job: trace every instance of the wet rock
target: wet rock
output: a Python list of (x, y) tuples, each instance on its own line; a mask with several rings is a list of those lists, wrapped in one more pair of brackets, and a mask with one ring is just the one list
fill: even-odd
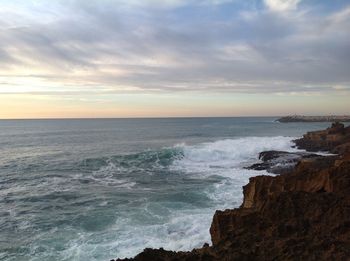
[(262, 162), (251, 165), (246, 169), (261, 170), (265, 170), (268, 172), (276, 174), (284, 174), (292, 171), (298, 162), (303, 159), (317, 158), (322, 157), (316, 154), (312, 154), (305, 152), (293, 152), (277, 151), (271, 150), (273, 151), (264, 151), (259, 154), (259, 158)]

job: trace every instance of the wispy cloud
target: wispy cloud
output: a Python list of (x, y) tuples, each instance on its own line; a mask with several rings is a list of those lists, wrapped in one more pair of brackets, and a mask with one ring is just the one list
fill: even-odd
[(268, 7), (269, 8), (274, 11), (281, 11), (294, 10), (296, 9), (298, 5), (302, 0), (264, 0), (265, 3)]

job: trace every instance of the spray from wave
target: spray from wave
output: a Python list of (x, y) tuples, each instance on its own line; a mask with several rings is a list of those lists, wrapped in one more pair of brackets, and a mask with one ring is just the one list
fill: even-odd
[(281, 136), (277, 137), (250, 137), (235, 139), (220, 140), (215, 142), (201, 144), (194, 146), (178, 145), (183, 151), (183, 158), (174, 161), (173, 166), (174, 169), (180, 169), (185, 172), (189, 172), (209, 174), (219, 174), (223, 172), (219, 169), (224, 169), (228, 170), (232, 168), (238, 168), (248, 164), (247, 163), (256, 161), (259, 153), (266, 150), (276, 150), (293, 151), (291, 139), (290, 137), (284, 137)]

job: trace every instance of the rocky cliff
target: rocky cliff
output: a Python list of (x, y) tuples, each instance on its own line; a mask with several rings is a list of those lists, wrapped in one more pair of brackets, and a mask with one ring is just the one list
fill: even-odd
[(303, 138), (295, 141), (297, 146), (310, 151), (327, 150), (340, 153), (339, 155), (324, 157), (309, 157), (300, 159), (292, 171), (278, 176), (259, 176), (251, 178), (248, 184), (243, 188), (244, 200), (240, 208), (215, 212), (210, 230), (212, 241), (212, 246), (206, 245), (199, 249), (195, 249), (190, 252), (175, 252), (162, 249), (146, 249), (134, 258), (125, 260), (143, 261), (148, 260), (287, 260), (350, 260), (350, 145), (350, 127), (346, 128), (341, 124), (337, 123), (327, 130), (307, 133)]
[(309, 151), (329, 151), (335, 153), (344, 153), (348, 152), (350, 140), (350, 126), (346, 127), (341, 123), (333, 123), (331, 127), (325, 130), (310, 132), (306, 133), (303, 138), (295, 140), (295, 142), (298, 148), (305, 149)]

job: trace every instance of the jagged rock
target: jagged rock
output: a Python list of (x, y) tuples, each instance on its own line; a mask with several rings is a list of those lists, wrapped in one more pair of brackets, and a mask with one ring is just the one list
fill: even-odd
[(336, 185), (338, 181), (338, 177), (332, 173), (336, 160), (340, 160), (334, 156), (332, 157), (326, 157), (310, 159), (305, 159), (300, 161), (293, 172), (287, 175), (282, 175), (274, 177), (268, 176), (262, 176), (252, 177), (247, 185), (243, 187), (244, 199), (242, 206), (244, 208), (255, 208), (260, 209), (265, 203), (268, 197), (274, 194), (291, 191), (318, 192), (333, 192), (335, 191), (340, 192), (340, 187)]
[[(256, 254), (255, 260), (347, 260), (350, 255), (350, 174), (350, 156), (332, 157), (326, 160), (312, 159), (298, 164), (294, 173), (274, 177), (268, 176), (260, 176), (251, 178), (249, 184), (244, 187), (244, 202), (239, 209), (220, 211), (215, 213), (210, 231), (214, 247), (218, 248), (223, 244), (230, 244), (230, 251), (243, 251), (234, 247), (240, 243), (240, 248), (245, 247), (246, 253)], [(321, 246), (329, 246), (335, 244), (333, 246), (323, 250)], [(247, 242), (246, 246), (241, 246), (242, 241)]]
[(325, 130), (309, 132), (303, 136), (303, 138), (294, 141), (297, 147), (301, 149), (304, 149), (308, 151), (326, 151), (335, 152), (337, 147), (346, 143), (350, 142), (350, 126), (344, 128), (344, 124), (336, 122), (337, 123), (333, 123), (331, 127)]
[(350, 234), (349, 229), (350, 215), (349, 204), (332, 193), (311, 193), (299, 191), (285, 192), (268, 197), (264, 205), (260, 210), (246, 209), (226, 210), (215, 214), (213, 226), (220, 224), (224, 227), (216, 227), (222, 233), (220, 238), (215, 239), (213, 249), (223, 260), (348, 260), (350, 252), (349, 243)]
[(262, 162), (251, 165), (246, 169), (261, 170), (265, 170), (268, 172), (276, 174), (284, 174), (289, 172), (293, 170), (295, 166), (301, 159), (316, 158), (321, 156), (304, 152), (293, 152), (277, 151), (271, 150), (273, 151), (264, 151), (259, 154), (259, 158)]

